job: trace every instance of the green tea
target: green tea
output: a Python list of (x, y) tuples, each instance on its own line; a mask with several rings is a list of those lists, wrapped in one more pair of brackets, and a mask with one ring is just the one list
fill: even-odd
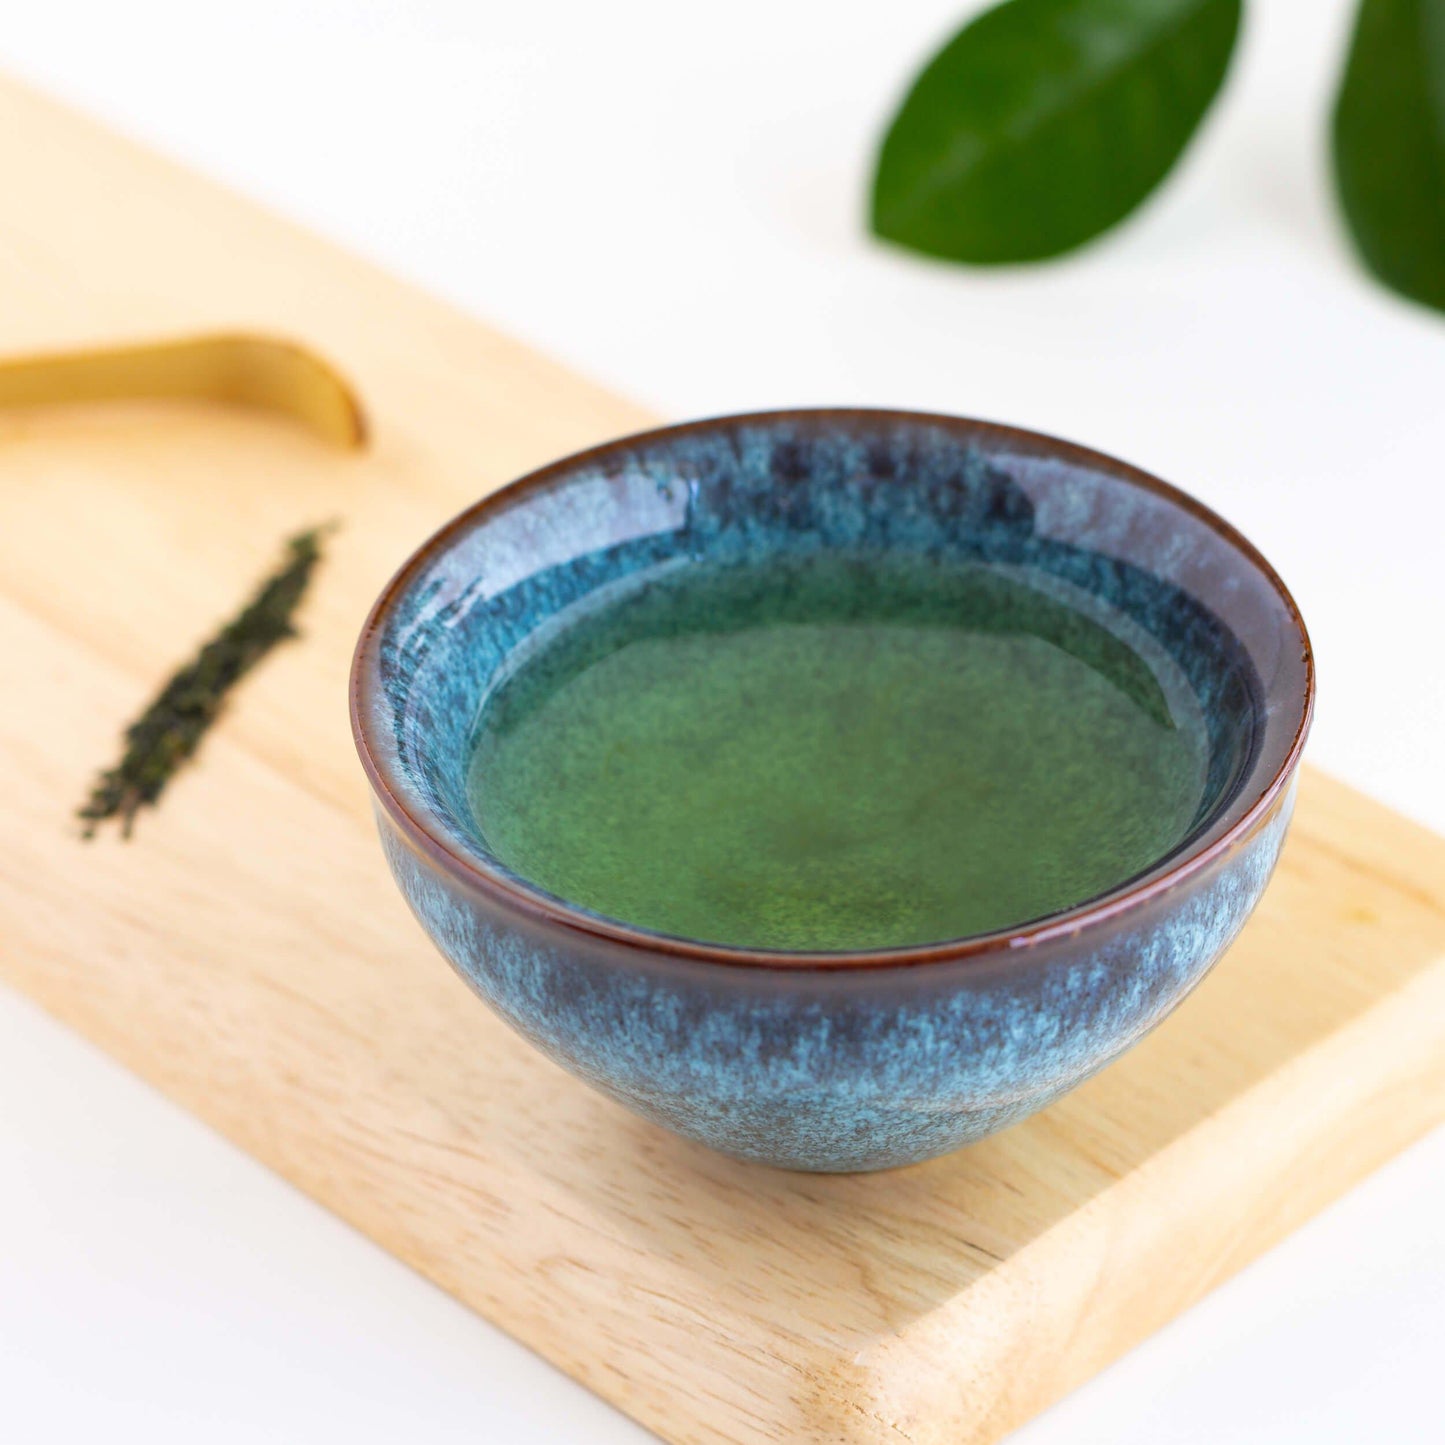
[(1200, 706), (1172, 660), (1135, 624), (1040, 574), (980, 564), (837, 554), (765, 565), (688, 563), (635, 578), (621, 593), (589, 600), (541, 629), (482, 707), (468, 782), (476, 823), (487, 846), (507, 868), (558, 898), (628, 924), (710, 943), (799, 952), (916, 946), (1019, 924), (1083, 902), (1141, 872), (1184, 839), (1203, 800), (1208, 748)]

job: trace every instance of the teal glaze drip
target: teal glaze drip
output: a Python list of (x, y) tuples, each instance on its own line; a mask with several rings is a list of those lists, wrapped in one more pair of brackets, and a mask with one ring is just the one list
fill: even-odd
[(1203, 713), (1177, 663), (1135, 625), (1097, 600), (1025, 569), (929, 557), (830, 553), (803, 559), (651, 569), (562, 612), (525, 647), (485, 702), (473, 744), (468, 793), (483, 844), (514, 873), (576, 906), (653, 931), (733, 946), (823, 952), (921, 945), (1017, 925), (1080, 904), (1146, 869), (1185, 839), (1205, 794), (1210, 749)]

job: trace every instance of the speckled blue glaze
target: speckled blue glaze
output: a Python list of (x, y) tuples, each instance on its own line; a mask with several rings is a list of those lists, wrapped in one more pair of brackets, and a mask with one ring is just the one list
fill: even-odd
[[(948, 418), (856, 411), (787, 413), (705, 422), (625, 440), (549, 467), (472, 509), (421, 549), (384, 594), (362, 636), (353, 673), (353, 718), (389, 865), (420, 922), (457, 970), (504, 1018), (558, 1062), (646, 1117), (739, 1157), (802, 1170), (859, 1170), (910, 1163), (959, 1147), (1041, 1108), (1134, 1044), (1189, 992), (1233, 939), (1264, 890), (1284, 837), (1314, 687), (1308, 644), (1295, 607), (1266, 563), (1224, 523), (1162, 484), (1108, 458), (1031, 434)], [(1212, 748), (1206, 796), (1189, 839), (1146, 873), (1082, 907), (997, 935), (864, 956), (761, 953), (662, 937), (591, 915), (516, 878), (488, 854), (472, 823), (465, 787), (469, 743), (483, 700), (514, 664), (519, 645), (565, 623), (566, 610), (700, 557), (725, 563), (862, 545), (966, 556), (1021, 569), (1065, 595), (1073, 588), (1106, 600), (1177, 661), (1203, 706)]]

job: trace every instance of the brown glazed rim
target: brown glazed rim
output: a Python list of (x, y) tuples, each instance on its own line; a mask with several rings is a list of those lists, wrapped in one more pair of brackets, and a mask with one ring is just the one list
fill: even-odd
[[(461, 883), (541, 922), (591, 938), (676, 958), (733, 967), (853, 969), (907, 966), (981, 958), (1073, 935), (1112, 920), (1179, 885), (1229, 851), (1267, 817), (1287, 788), (1299, 761), (1312, 718), (1316, 685), (1314, 654), (1299, 609), (1277, 573), (1252, 543), (1220, 516), (1171, 484), (1103, 453), (1026, 429), (939, 414), (872, 408), (803, 408), (720, 416), (630, 434), (565, 457), (498, 488), (448, 522), (417, 549), (390, 580), (371, 609), (358, 640), (350, 674), (350, 713), (355, 744), (373, 791), (393, 823), (423, 857)], [(1135, 877), (1083, 904), (1012, 928), (926, 945), (852, 952), (801, 952), (733, 947), (658, 933), (583, 911), (458, 851), (441, 822), (408, 804), (372, 748), (369, 736), (379, 682), (379, 644), (390, 611), (418, 573), (484, 518), (590, 464), (649, 443), (743, 425), (788, 422), (813, 425), (865, 421), (942, 428), (958, 436), (1023, 451), (1098, 471), (1161, 497), (1202, 522), (1237, 551), (1268, 581), (1298, 631), (1305, 670), (1303, 696), (1289, 699), (1299, 714), (1287, 755), (1263, 784), (1239, 791), (1195, 840)]]

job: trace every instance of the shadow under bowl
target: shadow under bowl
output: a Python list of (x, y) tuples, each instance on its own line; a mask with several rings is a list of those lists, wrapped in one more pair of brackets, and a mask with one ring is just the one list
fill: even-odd
[[(642, 1115), (735, 1156), (793, 1169), (848, 1171), (903, 1165), (950, 1151), (1036, 1111), (1111, 1061), (1163, 1019), (1229, 946), (1263, 892), (1281, 848), (1314, 699), (1313, 661), (1300, 614), (1272, 568), (1230, 525), (1175, 489), (1110, 457), (1024, 431), (948, 417), (868, 410), (810, 410), (715, 419), (629, 437), (553, 464), (489, 496), (428, 540), (385, 589), (360, 635), (350, 684), (353, 726), (391, 870), (422, 926), (459, 973), (501, 1016), (557, 1062)], [(1207, 739), (1204, 800), (1185, 839), (1149, 867), (1081, 905), (1001, 931), (918, 947), (813, 954), (732, 947), (650, 932), (557, 899), (515, 874), (487, 848), (468, 801), (468, 762), (478, 715), (523, 643), (603, 589), (700, 560), (724, 566), (853, 549), (982, 562), (1088, 595), (1153, 639), (1196, 699)]]

